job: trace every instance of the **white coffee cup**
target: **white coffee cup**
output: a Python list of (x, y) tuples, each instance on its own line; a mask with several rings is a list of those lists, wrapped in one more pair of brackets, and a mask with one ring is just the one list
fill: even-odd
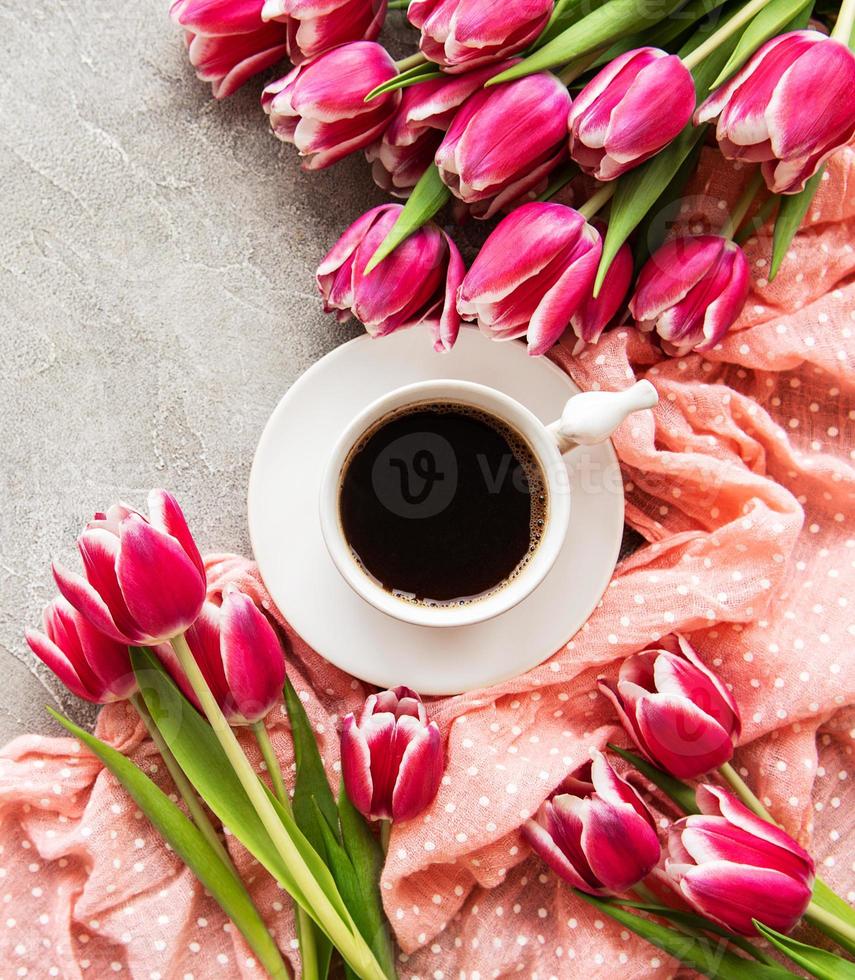
[[(570, 397), (560, 419), (546, 426), (523, 404), (493, 388), (470, 382), (440, 379), (403, 386), (372, 402), (350, 423), (338, 438), (326, 467), (320, 489), (320, 523), (325, 544), (338, 571), (353, 590), (374, 607), (399, 620), (422, 626), (452, 627), (469, 625), (500, 615), (527, 597), (549, 572), (563, 545), (570, 519), (571, 496), (564, 455), (579, 444), (590, 445), (605, 441), (630, 413), (654, 407), (659, 398), (651, 382), (643, 380), (620, 392), (590, 391)], [(369, 575), (356, 558), (344, 534), (340, 516), (339, 501), (343, 471), (353, 449), (364, 435), (382, 420), (418, 404), (450, 403), (472, 407), (500, 419), (526, 440), (546, 479), (547, 515), (541, 538), (530, 558), (511, 579), (495, 591), (467, 603), (430, 605), (413, 602), (388, 591)]]

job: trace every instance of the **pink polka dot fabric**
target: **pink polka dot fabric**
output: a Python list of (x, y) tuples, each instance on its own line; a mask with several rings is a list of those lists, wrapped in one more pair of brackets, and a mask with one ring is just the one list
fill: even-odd
[[(741, 321), (724, 341), (705, 357), (665, 358), (651, 339), (623, 327), (574, 359), (571, 341), (553, 354), (583, 388), (625, 386), (634, 376), (651, 378), (662, 400), (655, 412), (625, 424), (614, 438), (626, 481), (628, 518), (647, 544), (622, 563), (597, 610), (576, 637), (542, 666), (497, 687), (430, 703), (447, 743), (448, 767), (439, 795), (427, 814), (393, 830), (381, 887), (385, 906), (400, 946), (399, 973), (408, 980), (476, 980), (518, 974), (534, 978), (673, 977), (677, 963), (595, 914), (530, 856), (518, 828), (568, 772), (609, 739), (622, 737), (610, 704), (594, 690), (598, 675), (614, 676), (621, 660), (670, 630), (689, 632), (703, 659), (731, 685), (743, 710), (744, 732), (735, 763), (787, 829), (812, 850), (827, 881), (855, 901), (853, 648), (855, 379), (854, 151), (834, 158), (819, 193), (775, 283), (767, 283), (768, 234), (746, 244), (755, 284)], [(260, 969), (235, 931), (148, 826), (109, 774), (72, 740), (23, 736), (6, 747), (0, 758), (0, 956), (4, 976), (99, 978), (115, 975), (151, 980), (260, 976)], [(333, 780), (338, 772), (337, 725), (367, 693), (361, 684), (328, 665), (283, 624), (290, 640), (289, 671), (311, 717)], [(719, 227), (739, 192), (740, 174), (707, 159), (691, 189), (679, 225), (696, 231)], [(279, 944), (293, 957), (293, 926), (288, 899), (232, 839), (229, 844)], [(131, 711), (121, 704), (102, 710), (97, 733), (127, 753), (169, 791), (169, 781)], [(208, 562), (212, 590), (235, 580), (271, 607), (253, 566), (235, 556), (217, 556)], [(269, 717), (272, 738), (288, 773), (293, 760), (286, 718), (278, 708)]]

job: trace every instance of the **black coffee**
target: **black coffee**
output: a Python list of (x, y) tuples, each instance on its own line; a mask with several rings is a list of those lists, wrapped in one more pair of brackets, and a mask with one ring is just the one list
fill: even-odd
[(340, 520), (352, 551), (365, 570), (386, 589), (404, 598), (428, 604), (467, 602), (494, 591), (506, 583), (528, 559), (540, 540), (547, 512), (544, 475), (524, 439), (503, 422), (486, 413), (459, 404), (431, 403), (412, 407), (385, 418), (365, 434), (344, 465), (340, 494)]

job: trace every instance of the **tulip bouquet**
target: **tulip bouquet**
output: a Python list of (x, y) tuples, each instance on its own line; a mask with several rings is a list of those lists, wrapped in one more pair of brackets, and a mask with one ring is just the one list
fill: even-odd
[[(191, 62), (219, 99), (287, 56), (295, 67), (264, 87), (261, 101), (275, 135), (296, 147), (306, 171), (324, 168), (361, 150), (377, 185), (407, 203), (374, 208), (347, 229), (318, 267), (317, 282), (326, 311), (361, 321), (373, 338), (424, 322), (438, 352), (452, 348), (462, 323), (472, 323), (493, 340), (526, 338), (530, 355), (542, 355), (569, 329), (578, 349), (596, 343), (604, 328), (625, 319), (656, 335), (667, 354), (708, 351), (718, 344), (739, 316), (750, 287), (750, 269), (739, 243), (775, 213), (769, 280), (773, 279), (816, 190), (825, 160), (855, 137), (855, 55), (852, 50), (855, 0), (843, 0), (835, 17), (814, 9), (814, 0), (527, 0), (504, 4), (480, 0), (390, 0), (418, 35), (418, 52), (396, 62), (376, 39), (387, 15), (387, 0), (175, 0), (170, 15), (184, 30)], [(667, 241), (653, 232), (653, 218), (681, 194), (705, 138), (713, 136), (722, 155), (750, 169), (744, 192), (716, 234), (686, 235)], [(450, 201), (449, 220), (498, 219), (468, 271), (447, 227), (433, 222)]]
[[(302, 977), (324, 980), (338, 955), (348, 975), (373, 980), (395, 980), (395, 957), (379, 891), (379, 879), (391, 823), (412, 820), (432, 804), (444, 776), (445, 758), (440, 730), (417, 694), (406, 687), (370, 694), (359, 712), (346, 715), (341, 726), (341, 785), (334, 795), (300, 697), (286, 675), (284, 650), (275, 626), (248, 595), (230, 586), (220, 593), (209, 590), (204, 564), (177, 501), (165, 491), (152, 491), (147, 516), (122, 503), (96, 515), (77, 539), (84, 574), (53, 566), (60, 595), (45, 611), (44, 630), (26, 633), (31, 649), (76, 695), (100, 703), (127, 700), (135, 708), (163, 760), (178, 796), (169, 797), (127, 757), (61, 716), (54, 716), (104, 762), (166, 841), (233, 921), (270, 977), (286, 978), (291, 972), (240, 877), (225, 837), (245, 848), (293, 899)], [(631, 739), (632, 747), (592, 748), (590, 763), (568, 775), (521, 832), (533, 851), (586, 902), (708, 977), (772, 980), (795, 976), (767, 953), (768, 946), (821, 980), (855, 975), (855, 966), (837, 953), (789, 937), (802, 917), (849, 953), (855, 955), (855, 911), (818, 879), (812, 857), (776, 824), (730, 763), (741, 728), (739, 710), (727, 687), (707, 668), (685, 637), (672, 634), (623, 662), (616, 677), (598, 682)], [(264, 720), (281, 701), (289, 719), (296, 765), (293, 786), (288, 787)], [(253, 742), (264, 764), (260, 773), (246, 751)]]

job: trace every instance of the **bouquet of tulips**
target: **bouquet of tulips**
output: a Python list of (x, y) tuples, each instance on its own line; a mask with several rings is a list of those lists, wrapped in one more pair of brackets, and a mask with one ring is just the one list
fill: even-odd
[[(855, 136), (855, 56), (852, 52), (855, 0), (843, 0), (837, 11), (814, 11), (814, 0), (538, 0), (504, 4), (486, 0), (390, 0), (418, 33), (419, 52), (396, 62), (376, 40), (387, 12), (385, 0), (175, 0), (171, 17), (185, 29), (191, 62), (220, 98), (287, 55), (296, 67), (263, 90), (262, 105), (275, 135), (296, 147), (307, 170), (322, 169), (362, 150), (378, 186), (407, 203), (381, 205), (356, 220), (322, 260), (316, 278), (325, 309), (344, 321), (354, 315), (374, 338), (420, 323), (429, 326), (436, 351), (450, 350), (462, 323), (471, 322), (494, 341), (526, 337), (529, 354), (544, 354), (570, 328), (579, 348), (596, 342), (608, 325), (629, 316), (641, 331), (655, 331), (667, 354), (711, 350), (735, 322), (748, 295), (751, 273), (740, 243), (775, 213), (769, 279), (774, 278), (818, 185), (825, 161)], [(706, 136), (713, 134), (720, 153), (749, 170), (744, 192), (716, 234), (683, 235), (664, 242), (654, 231), (654, 218), (681, 194)], [(450, 201), (450, 220), (497, 219), (468, 270), (447, 228), (432, 221)]]
[[(154, 826), (237, 926), (271, 978), (288, 977), (290, 971), (242, 881), (223, 839), (224, 825), (294, 900), (302, 977), (324, 980), (337, 951), (348, 975), (373, 980), (395, 980), (395, 958), (379, 892), (379, 877), (391, 822), (411, 820), (427, 809), (439, 790), (445, 764), (440, 731), (416, 693), (404, 687), (369, 695), (360, 713), (344, 717), (341, 734), (342, 786), (334, 796), (298, 693), (287, 679), (284, 652), (274, 625), (249, 596), (233, 588), (209, 595), (204, 564), (176, 500), (163, 490), (151, 492), (148, 517), (121, 503), (95, 515), (78, 539), (84, 574), (53, 566), (60, 595), (45, 611), (44, 630), (26, 633), (31, 649), (76, 694), (93, 702), (128, 700), (139, 713), (184, 803), (181, 808), (124, 755), (55, 713), (56, 718), (109, 767)], [(673, 634), (625, 661), (615, 682), (600, 680), (636, 750), (610, 746), (629, 765), (621, 775), (597, 746), (583, 770), (571, 773), (522, 830), (528, 845), (586, 902), (706, 976), (737, 980), (780, 980), (794, 975), (755, 944), (758, 935), (792, 963), (823, 980), (855, 976), (855, 965), (836, 953), (789, 937), (802, 916), (849, 953), (855, 954), (855, 911), (816, 878), (813, 858), (775, 823), (729, 762), (740, 730), (739, 710), (726, 686), (704, 665), (686, 638)], [(294, 786), (288, 789), (263, 719), (282, 698), (290, 721), (296, 762)], [(256, 771), (237, 732), (248, 732), (261, 752), (265, 776)], [(658, 812), (685, 816), (655, 820), (641, 791), (652, 788)], [(665, 860), (657, 826), (667, 824)]]

